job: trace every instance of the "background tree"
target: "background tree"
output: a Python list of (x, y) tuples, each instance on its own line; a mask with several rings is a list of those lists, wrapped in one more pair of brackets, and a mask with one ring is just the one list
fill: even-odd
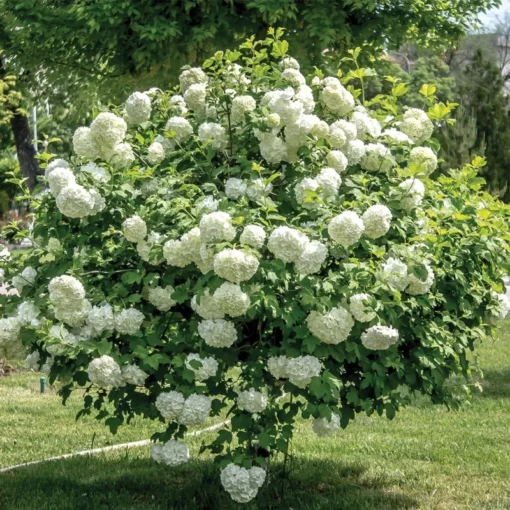
[(472, 113), (476, 122), (476, 139), (475, 146), (480, 147), (485, 146), (485, 156), (487, 160), (487, 165), (484, 176), (491, 191), (510, 199), (508, 188), (510, 177), (510, 131), (509, 100), (503, 91), (504, 80), (497, 65), (485, 59), (481, 51), (478, 51), (471, 63), (467, 66), (461, 88), (461, 95), (466, 106)]

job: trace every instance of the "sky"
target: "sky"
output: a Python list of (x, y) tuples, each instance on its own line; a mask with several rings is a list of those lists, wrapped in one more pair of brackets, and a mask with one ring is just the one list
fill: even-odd
[(480, 16), (480, 20), (484, 26), (489, 26), (493, 24), (493, 23), (497, 22), (498, 18), (502, 16), (506, 12), (510, 12), (510, 0), (503, 0), (500, 8), (494, 9), (485, 15)]

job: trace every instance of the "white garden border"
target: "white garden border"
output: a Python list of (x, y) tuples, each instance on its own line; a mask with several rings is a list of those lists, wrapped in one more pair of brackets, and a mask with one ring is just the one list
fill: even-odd
[[(24, 467), (27, 467), (53, 461), (64, 460), (70, 458), (81, 456), (89, 456), (104, 452), (127, 449), (144, 446), (151, 444), (152, 440), (143, 440), (139, 441), (114, 445), (111, 446), (76, 452), (48, 458), (10, 466), (0, 469), (0, 474)], [(197, 431), (190, 432), (187, 436), (197, 436), (210, 431), (218, 429), (229, 424), (230, 420), (225, 421)]]

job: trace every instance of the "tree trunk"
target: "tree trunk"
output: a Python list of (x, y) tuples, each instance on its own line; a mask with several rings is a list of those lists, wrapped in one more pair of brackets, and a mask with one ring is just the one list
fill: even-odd
[(37, 175), (39, 172), (39, 167), (38, 162), (35, 158), (36, 152), (32, 144), (30, 127), (27, 116), (18, 112), (14, 114), (10, 122), (14, 137), (17, 153), (22, 175), (27, 178), (27, 185), (32, 192), (37, 182)]

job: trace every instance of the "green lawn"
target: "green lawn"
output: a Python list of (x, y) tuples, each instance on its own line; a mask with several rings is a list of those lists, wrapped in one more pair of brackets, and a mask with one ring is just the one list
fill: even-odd
[[(0, 508), (5, 510), (60, 509), (175, 509), (179, 510), (257, 508), (352, 510), (407, 509), (510, 509), (510, 323), (501, 328), (498, 342), (488, 342), (479, 350), (480, 364), (485, 373), (484, 392), (462, 411), (449, 412), (443, 408), (431, 406), (421, 399), (414, 406), (400, 412), (392, 422), (379, 418), (358, 417), (355, 424), (331, 438), (319, 439), (311, 433), (308, 422), (301, 424), (292, 448), (294, 455), (285, 500), (281, 501), (277, 466), (270, 485), (262, 490), (255, 502), (245, 506), (232, 504), (219, 485), (219, 473), (208, 457), (197, 457), (198, 448), (207, 435), (188, 439), (194, 460), (182, 468), (172, 469), (152, 463), (147, 447), (49, 463), (0, 475)], [(158, 425), (137, 421), (113, 438), (105, 428), (90, 420), (74, 422), (78, 401), (73, 399), (67, 408), (62, 408), (53, 392), (43, 396), (38, 393), (38, 374), (24, 374), (0, 379), (0, 465), (4, 466), (28, 460), (89, 448), (95, 433), (94, 447), (147, 438)]]

